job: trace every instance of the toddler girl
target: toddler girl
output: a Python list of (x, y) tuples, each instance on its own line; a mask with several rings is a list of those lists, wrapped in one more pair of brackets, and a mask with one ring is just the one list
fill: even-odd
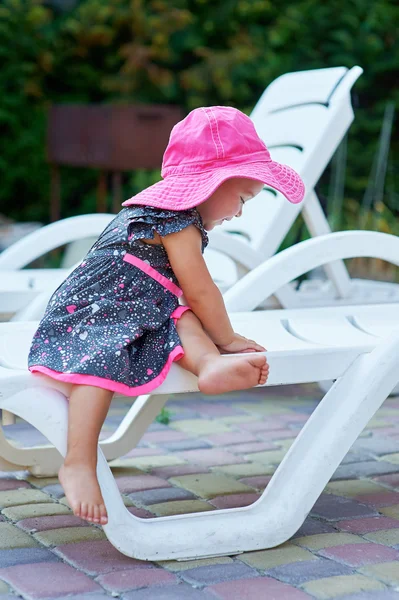
[[(30, 372), (72, 384), (69, 402), (67, 455), (58, 475), (74, 514), (91, 522), (106, 524), (107, 514), (96, 476), (98, 437), (115, 391), (131, 397), (149, 393), (163, 382), (173, 361), (198, 376), (199, 390), (206, 394), (217, 394), (266, 384), (268, 367), (263, 347), (233, 331), (220, 292), (212, 280), (202, 255), (208, 241), (207, 232), (215, 226), (242, 214), (245, 203), (259, 193), (265, 184), (280, 191), (293, 203), (301, 202), (305, 188), (298, 175), (290, 168), (272, 161), (264, 143), (257, 135), (251, 120), (238, 110), (228, 107), (208, 107), (194, 110), (173, 128), (163, 162), (161, 181), (123, 203), (124, 207), (99, 237), (85, 258), (53, 294), (32, 343), (29, 358)], [(228, 353), (242, 354), (234, 357), (222, 356)], [(183, 294), (186, 306), (178, 303)]]

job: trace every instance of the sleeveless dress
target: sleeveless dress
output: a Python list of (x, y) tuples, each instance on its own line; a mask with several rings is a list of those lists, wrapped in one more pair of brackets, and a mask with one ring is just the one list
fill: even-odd
[(195, 208), (184, 211), (172, 211), (142, 206), (131, 206), (123, 209), (102, 233), (84, 259), (53, 294), (33, 339), (28, 360), (29, 370), (34, 373), (41, 373), (61, 381), (95, 386), (132, 396), (150, 392), (163, 382), (173, 362), (185, 355), (176, 328), (176, 320), (189, 308), (178, 304), (182, 291), (169, 263), (166, 251), (162, 245), (146, 244), (142, 239), (153, 239), (155, 230), (161, 237), (195, 224), (202, 234), (202, 252), (209, 241), (200, 216)]

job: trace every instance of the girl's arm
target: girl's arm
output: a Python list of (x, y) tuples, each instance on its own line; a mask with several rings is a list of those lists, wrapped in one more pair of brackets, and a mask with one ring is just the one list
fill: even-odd
[(204, 328), (214, 343), (219, 346), (229, 346), (236, 338), (226, 311), (222, 295), (211, 277), (201, 252), (202, 244), (201, 234), (196, 226), (191, 225), (178, 232), (169, 234), (161, 239), (168, 256), (171, 266), (178, 280), (187, 303), (201, 322)]

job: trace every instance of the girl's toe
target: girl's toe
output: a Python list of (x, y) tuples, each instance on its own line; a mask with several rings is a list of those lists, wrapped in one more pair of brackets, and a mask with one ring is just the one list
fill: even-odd
[(87, 519), (88, 511), (88, 507), (87, 503), (83, 502), (81, 503), (80, 516), (80, 517), (84, 519)]
[(93, 522), (96, 523), (100, 523), (100, 509), (98, 505), (95, 505), (93, 511)]

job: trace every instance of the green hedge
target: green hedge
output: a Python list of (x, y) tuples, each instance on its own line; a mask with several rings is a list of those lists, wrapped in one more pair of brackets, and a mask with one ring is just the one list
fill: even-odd
[[(365, 71), (355, 86), (356, 120), (349, 137), (345, 204), (354, 218), (368, 181), (386, 102), (398, 102), (399, 48), (398, 37), (399, 7), (396, 0), (338, 0), (322, 3), (318, 0), (279, 1), (263, 0), (122, 0), (82, 0), (68, 9), (62, 9), (62, 0), (52, 4), (43, 0), (3, 0), (0, 9), (0, 132), (0, 213), (21, 220), (48, 220), (49, 173), (45, 158), (45, 136), (46, 110), (51, 102), (141, 102), (178, 104), (186, 110), (205, 104), (229, 104), (249, 112), (268, 83), (281, 74), (288, 71), (343, 65), (350, 67), (359, 63)], [(63, 169), (63, 216), (94, 210), (96, 172), (80, 169)], [(396, 125), (391, 149), (384, 207), (379, 207), (380, 212), (394, 211), (398, 204), (398, 164), (395, 157), (399, 144)], [(154, 178), (154, 174), (133, 174), (126, 179), (124, 192), (128, 196)], [(327, 190), (327, 176), (321, 188)]]

